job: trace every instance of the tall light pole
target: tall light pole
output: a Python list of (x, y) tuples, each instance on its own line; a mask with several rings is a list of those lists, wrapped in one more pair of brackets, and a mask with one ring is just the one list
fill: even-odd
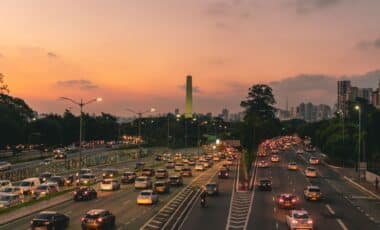
[(89, 104), (96, 102), (101, 102), (102, 100), (102, 98), (98, 97), (85, 102), (81, 98), (80, 102), (78, 102), (70, 98), (64, 97), (60, 97), (60, 99), (68, 101), (80, 107), (80, 119), (79, 138), (79, 167), (82, 168), (82, 130), (83, 124), (82, 126), (83, 120), (83, 107)]
[(359, 113), (359, 122), (358, 133), (359, 131), (358, 140), (358, 164), (359, 180), (360, 178), (360, 173), (359, 166), (361, 154), (361, 107), (358, 105), (356, 105), (355, 108)]
[[(139, 121), (138, 122), (138, 135), (140, 139), (141, 140), (142, 140), (141, 131), (141, 124), (142, 116), (147, 113), (152, 113), (156, 111), (156, 109), (155, 108), (151, 108), (148, 110), (141, 112), (136, 112), (135, 110), (128, 108), (126, 108), (126, 110), (138, 116)], [(139, 141), (138, 144), (139, 152), (137, 157), (138, 159), (140, 158), (141, 148), (141, 141)]]
[(194, 117), (193, 120), (193, 121), (197, 123), (197, 154), (199, 157), (200, 149), (200, 123), (197, 118), (198, 117)]

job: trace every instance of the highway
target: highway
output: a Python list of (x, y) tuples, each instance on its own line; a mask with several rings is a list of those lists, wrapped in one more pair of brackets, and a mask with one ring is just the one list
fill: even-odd
[[(379, 229), (380, 226), (374, 223), (364, 214), (360, 212), (345, 199), (343, 194), (336, 191), (331, 184), (336, 183), (341, 184), (341, 178), (322, 164), (316, 166), (319, 177), (311, 179), (305, 177), (303, 171), (308, 165), (305, 160), (309, 156), (303, 157), (296, 156), (295, 150), (280, 152), (281, 161), (278, 163), (272, 163), (272, 166), (268, 168), (258, 168), (255, 183), (261, 178), (271, 178), (273, 185), (273, 189), (271, 192), (265, 191), (259, 191), (255, 187), (254, 201), (251, 215), (249, 219), (248, 229), (288, 229), (286, 224), (285, 217), (289, 212), (289, 210), (279, 209), (275, 201), (275, 196), (281, 193), (293, 193), (299, 197), (299, 201), (296, 208), (308, 210), (315, 224), (315, 229), (340, 229), (344, 230), (351, 229), (362, 229), (371, 230)], [(325, 199), (318, 201), (306, 201), (303, 197), (303, 191), (304, 187), (311, 184), (316, 185), (320, 187)], [(299, 167), (298, 171), (291, 171), (287, 170), (287, 164), (291, 161), (296, 161)], [(345, 190), (353, 189), (349, 185), (345, 184)], [(266, 159), (270, 161), (269, 155)]]
[[(70, 217), (70, 224), (69, 229), (80, 229), (80, 218), (89, 210), (99, 208), (107, 209), (116, 216), (117, 229), (138, 229), (143, 224), (156, 212), (165, 205), (166, 202), (171, 199), (174, 195), (180, 191), (195, 178), (201, 173), (193, 171), (193, 177), (188, 178), (184, 178), (184, 186), (180, 187), (171, 187), (171, 192), (167, 195), (160, 195), (160, 200), (159, 204), (151, 206), (142, 206), (136, 204), (136, 199), (139, 191), (135, 191), (133, 184), (123, 185), (119, 191), (107, 192), (98, 191), (98, 199), (90, 201), (80, 202), (69, 201), (50, 208), (48, 210), (58, 211), (67, 215)], [(29, 215), (8, 224), (0, 227), (0, 229), (27, 229), (30, 221), (33, 217), (33, 215)], [(134, 163), (130, 163), (121, 167), (125, 168), (130, 168), (134, 167)], [(163, 167), (165, 162), (158, 162), (162, 165), (156, 165), (156, 168)], [(173, 170), (169, 170), (169, 175), (176, 174)], [(153, 164), (152, 160), (149, 164)]]

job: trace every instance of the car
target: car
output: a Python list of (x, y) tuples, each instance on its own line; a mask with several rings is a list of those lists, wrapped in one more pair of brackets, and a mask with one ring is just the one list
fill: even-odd
[(53, 211), (43, 211), (34, 216), (33, 218), (30, 222), (30, 227), (32, 230), (43, 229), (51, 230), (55, 229), (60, 230), (68, 229), (69, 224), (70, 220), (69, 217), (63, 214)]
[(10, 194), (21, 195), (19, 196), (23, 195), (21, 188), (17, 186), (5, 186), (7, 187), (2, 187), (0, 190), (0, 192), (2, 192)]
[(151, 177), (155, 175), (155, 170), (152, 168), (144, 168), (141, 173), (141, 176), (144, 176)]
[(227, 159), (226, 162), (227, 165), (232, 166), (233, 164), (233, 159)]
[(7, 193), (1, 192), (0, 193), (0, 208), (7, 208), (21, 203), (21, 200), (20, 195)]
[(167, 178), (169, 174), (168, 175), (168, 171), (165, 169), (158, 169), (155, 174), (155, 177), (158, 179), (162, 179)]
[(77, 176), (80, 176), (86, 174), (92, 174), (92, 170), (91, 169), (83, 168), (84, 169), (80, 169), (80, 170), (77, 174)]
[(55, 183), (44, 183), (37, 187), (34, 193), (36, 196), (41, 197), (45, 196), (50, 195), (53, 193), (55, 193), (59, 192), (59, 188), (57, 184)]
[(307, 167), (304, 171), (305, 176), (308, 177), (313, 177), (313, 178), (317, 177), (317, 170), (313, 167)]
[(68, 176), (64, 178), (64, 186), (72, 186), (76, 184), (77, 183), (79, 183), (79, 178), (75, 175), (68, 175)]
[(5, 171), (10, 170), (12, 165), (11, 164), (11, 163), (3, 161), (0, 161), (0, 171)]
[(102, 177), (104, 179), (110, 179), (115, 178), (119, 176), (119, 171), (116, 169), (109, 168), (107, 169), (103, 169), (102, 172), (103, 170)]
[(168, 183), (169, 182), (163, 181), (156, 181), (154, 184), (154, 191), (158, 193), (169, 193), (170, 191), (170, 187)]
[(179, 172), (183, 169), (181, 168), (184, 168), (184, 164), (182, 163), (176, 163), (174, 169), (174, 171)]
[(280, 157), (277, 155), (272, 155), (271, 158), (271, 162), (272, 162), (276, 163), (280, 161)]
[(41, 164), (39, 165), (49, 165), (53, 162), (52, 161), (51, 159), (45, 159), (39, 163)]
[(121, 187), (119, 180), (115, 179), (103, 179), (100, 184), (100, 190), (105, 191), (112, 191), (120, 189), (120, 185)]
[(284, 193), (277, 196), (277, 203), (280, 208), (295, 208), (296, 205), (298, 200), (297, 196), (292, 194), (286, 193)]
[(259, 151), (257, 155), (260, 157), (265, 157), (269, 154), (267, 154), (266, 151)]
[(192, 172), (191, 168), (187, 167), (186, 167), (182, 169), (180, 173), (182, 175), (180, 176), (186, 177), (190, 177), (192, 176)]
[(268, 168), (269, 167), (269, 163), (266, 161), (262, 160), (258, 162), (258, 167), (261, 168)]
[(200, 163), (198, 163), (196, 164), (194, 169), (197, 171), (204, 171), (205, 169), (204, 165)]
[(135, 179), (135, 183), (134, 185), (135, 189), (147, 189), (152, 187), (152, 182), (150, 178), (146, 176), (140, 176)]
[(76, 201), (90, 200), (98, 198), (97, 197), (97, 193), (95, 189), (94, 188), (85, 186), (86, 187), (80, 187), (76, 188), (74, 192), (73, 193), (73, 200)]
[(162, 161), (163, 160), (163, 156), (158, 154), (155, 156), (155, 160), (158, 161)]
[(314, 165), (318, 165), (320, 162), (318, 158), (316, 157), (310, 157), (309, 160), (309, 164)]
[(219, 193), (219, 188), (218, 184), (214, 182), (209, 182), (211, 183), (207, 183), (204, 188), (207, 194), (211, 196), (218, 195)]
[(220, 161), (220, 157), (218, 156), (213, 156), (212, 160), (215, 161)]
[(49, 178), (48, 181), (49, 182), (57, 183), (59, 187), (60, 186), (64, 186), (65, 184), (65, 179), (61, 176), (53, 176)]
[(203, 164), (204, 168), (210, 168), (210, 165), (208, 160), (203, 160), (202, 159), (201, 164)]
[(18, 188), (19, 186), (21, 190), (24, 195), (33, 194), (35, 190), (41, 183), (40, 184), (40, 179), (36, 177), (32, 178), (28, 178), (21, 181), (18, 185)]
[(288, 170), (294, 170), (292, 171), (297, 170), (298, 170), (298, 166), (296, 162), (289, 162), (288, 167), (287, 165)]
[(174, 176), (170, 176), (168, 180), (168, 183), (172, 186), (182, 186), (183, 184), (183, 180), (181, 176), (179, 175), (172, 175)]
[(53, 150), (54, 155), (54, 159), (65, 159), (67, 157), (66, 152), (66, 150), (62, 148), (58, 149)]
[(194, 160), (190, 159), (190, 161), (189, 159), (187, 164), (190, 166), (195, 166), (196, 162)]
[(166, 168), (169, 169), (173, 169), (175, 165), (176, 164), (172, 161), (168, 161), (166, 164)]
[(12, 184), (10, 180), (0, 180), (0, 189), (3, 189), (1, 188), (12, 186)]
[(222, 169), (221, 167), (218, 173), (218, 177), (221, 178), (229, 178), (229, 170), (226, 168), (222, 167)]
[(43, 172), (45, 173), (41, 173), (39, 177), (41, 183), (47, 182), (49, 178), (53, 176), (54, 175), (50, 172)]
[(297, 155), (301, 155), (304, 154), (304, 150), (300, 149), (299, 148), (296, 152)]
[(263, 178), (259, 180), (259, 182), (258, 189), (262, 191), (272, 191), (272, 183), (270, 179), (266, 178)]
[(308, 229), (313, 230), (313, 221), (310, 217), (307, 211), (303, 210), (291, 210), (289, 215), (286, 216), (286, 222), (289, 228), (289, 229), (293, 230), (294, 229)]
[(128, 172), (124, 172), (121, 177), (121, 181), (123, 184), (130, 183), (134, 183), (135, 180), (137, 176), (135, 172), (127, 171)]
[(149, 204), (149, 205), (153, 204), (158, 203), (159, 199), (158, 195), (155, 191), (151, 190), (145, 190), (141, 191), (137, 198), (137, 204), (142, 204), (146, 205)]
[(103, 209), (94, 209), (87, 212), (84, 217), (81, 218), (81, 224), (82, 230), (93, 229), (114, 229), (116, 224), (116, 218), (112, 213), (107, 210)]
[(311, 186), (307, 186), (304, 190), (304, 196), (306, 200), (320, 200), (322, 198), (322, 194), (320, 189), (319, 186), (309, 185)]
[(79, 181), (79, 185), (90, 185), (96, 183), (96, 178), (94, 174), (90, 173), (88, 174), (84, 174), (80, 176)]

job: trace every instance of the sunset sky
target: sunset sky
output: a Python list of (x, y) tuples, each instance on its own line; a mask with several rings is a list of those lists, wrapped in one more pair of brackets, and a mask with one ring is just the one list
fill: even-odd
[[(307, 100), (317, 103), (335, 103), (335, 78), (371, 79), (370, 85), (380, 78), (380, 49), (380, 0), (136, 0), (0, 0), (0, 70), (11, 90), (11, 95), (23, 98), (38, 112), (62, 112), (71, 105), (57, 100), (61, 96), (90, 99), (100, 95), (105, 101), (87, 108), (91, 112), (104, 111), (128, 117), (127, 107), (141, 110), (154, 106), (161, 112), (173, 111), (177, 107), (183, 112), (185, 98), (184, 85), (186, 75), (192, 74), (195, 88), (194, 103), (195, 112), (219, 112), (225, 107), (233, 111), (240, 111), (239, 104), (245, 96), (249, 87), (256, 83), (269, 83), (274, 86), (278, 107), (284, 107), (285, 97), (289, 97), (291, 105)], [(316, 78), (321, 85), (313, 84)], [(286, 88), (290, 80), (292, 88)], [(309, 82), (307, 90), (303, 85)], [(331, 87), (325, 93), (326, 86)]]

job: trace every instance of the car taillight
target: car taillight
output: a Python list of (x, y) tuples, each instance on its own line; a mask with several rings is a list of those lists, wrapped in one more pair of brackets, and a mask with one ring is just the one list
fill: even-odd
[(292, 201), (294, 203), (298, 200), (295, 198), (293, 198)]
[(307, 222), (308, 224), (312, 224), (314, 222), (312, 220), (308, 220)]
[(75, 196), (77, 193), (76, 191), (73, 192)]
[(226, 173), (226, 177), (227, 176), (230, 174)]
[(102, 218), (98, 218), (97, 220), (98, 222), (102, 222), (104, 220)]
[(83, 216), (81, 219), (81, 222), (84, 222), (85, 220), (85, 218)]
[(292, 220), (293, 225), (294, 224), (297, 224), (299, 222), (296, 220)]
[(285, 201), (283, 199), (279, 199), (280, 204), (281, 203)]
[(86, 191), (83, 193), (86, 195), (89, 193)]

